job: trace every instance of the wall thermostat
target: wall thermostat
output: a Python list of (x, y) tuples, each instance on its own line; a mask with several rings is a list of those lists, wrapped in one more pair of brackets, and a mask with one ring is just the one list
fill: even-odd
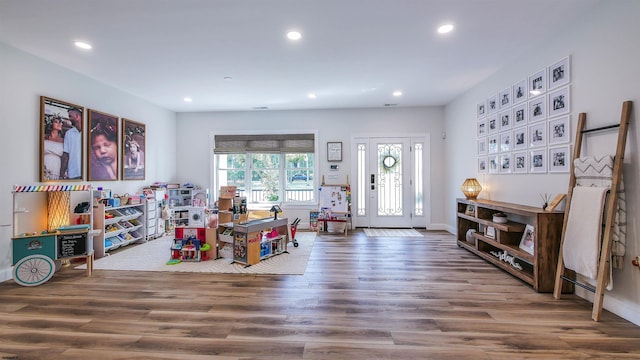
[(330, 170), (335, 171), (337, 171), (339, 168), (340, 167), (336, 164), (331, 164), (330, 166)]

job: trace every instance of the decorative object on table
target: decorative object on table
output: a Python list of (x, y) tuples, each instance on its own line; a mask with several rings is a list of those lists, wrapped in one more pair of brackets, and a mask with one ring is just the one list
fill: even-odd
[(492, 239), (495, 239), (496, 236), (496, 232), (494, 227), (492, 226), (487, 226), (485, 230), (485, 236)]
[(503, 224), (507, 222), (507, 216), (505, 213), (499, 212), (498, 213), (494, 213), (492, 219), (494, 223), (498, 223)]
[(532, 255), (534, 254), (535, 241), (534, 232), (534, 227), (531, 225), (527, 224), (520, 242), (519, 247), (521, 249)]
[(282, 213), (282, 212), (281, 208), (277, 205), (273, 205), (269, 211), (273, 213), (274, 213), (274, 220), (277, 220), (278, 218), (278, 213)]
[(523, 270), (522, 266), (518, 263), (515, 261), (515, 257), (511, 255), (510, 255), (505, 251), (490, 251), (491, 254), (500, 260), (510, 265), (514, 268), (518, 270)]
[(546, 193), (544, 194), (539, 194), (542, 200), (542, 210), (546, 210), (547, 206), (548, 207), (550, 196), (551, 195)]
[(468, 229), (466, 233), (465, 238), (467, 242), (472, 243), (474, 242), (474, 238), (473, 234), (477, 232), (475, 229)]
[(465, 213), (466, 215), (475, 216), (475, 205), (471, 204), (467, 204), (465, 211)]
[(560, 202), (566, 198), (567, 194), (558, 194), (549, 204), (544, 210), (550, 212), (554, 210), (560, 203)]
[(479, 194), (482, 189), (482, 187), (478, 181), (474, 178), (467, 178), (464, 182), (461, 187), (461, 189), (465, 196), (467, 200), (477, 199), (478, 194)]

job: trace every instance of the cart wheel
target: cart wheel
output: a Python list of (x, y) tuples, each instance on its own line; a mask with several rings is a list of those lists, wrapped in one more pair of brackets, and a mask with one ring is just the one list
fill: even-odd
[(293, 242), (294, 247), (298, 247), (299, 245), (300, 244), (296, 241)]
[(26, 257), (18, 261), (14, 267), (13, 274), (14, 281), (20, 285), (25, 286), (35, 286), (40, 285), (48, 281), (53, 275), (56, 269), (56, 265), (52, 259), (45, 255), (35, 254)]

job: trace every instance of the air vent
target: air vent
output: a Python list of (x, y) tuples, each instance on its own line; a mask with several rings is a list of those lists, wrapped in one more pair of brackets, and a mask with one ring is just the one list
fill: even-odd
[(386, 107), (393, 107), (398, 105), (399, 104), (387, 103), (383, 105)]
[(254, 110), (265, 110), (269, 108), (265, 106), (261, 106), (259, 107), (253, 107)]

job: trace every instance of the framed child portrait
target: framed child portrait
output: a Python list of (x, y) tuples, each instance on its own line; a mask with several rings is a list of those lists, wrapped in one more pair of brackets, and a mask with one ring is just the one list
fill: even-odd
[(121, 149), (123, 166), (122, 167), (122, 180), (145, 180), (145, 152), (146, 126), (145, 124), (122, 118), (122, 125), (123, 128)]
[(83, 141), (84, 107), (43, 96), (40, 96), (40, 103), (41, 114), (40, 121), (40, 182), (63, 181), (82, 181), (84, 172)]
[(532, 255), (534, 254), (535, 243), (534, 228), (532, 225), (527, 224), (523, 233), (523, 235), (520, 242), (519, 247), (521, 249)]
[(118, 117), (90, 109), (88, 111), (88, 124), (89, 128), (88, 133), (87, 151), (88, 155), (88, 181), (113, 181), (118, 180), (119, 169), (118, 140), (119, 129), (118, 124)]

